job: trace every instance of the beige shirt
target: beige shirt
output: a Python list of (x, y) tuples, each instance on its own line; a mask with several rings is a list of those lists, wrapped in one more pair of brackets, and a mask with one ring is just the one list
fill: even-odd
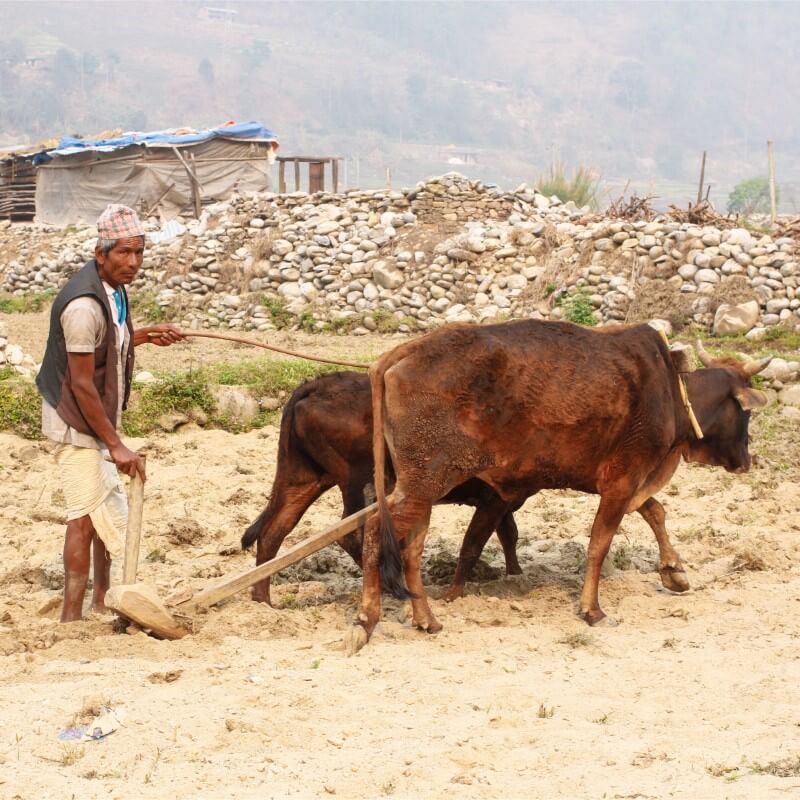
[[(105, 316), (97, 300), (89, 296), (83, 296), (71, 301), (64, 309), (60, 317), (67, 353), (93, 353), (104, 342), (106, 335), (106, 321)], [(64, 421), (47, 401), (43, 399), (42, 408), (42, 431), (45, 436), (57, 442), (98, 449), (105, 449), (105, 445), (99, 438), (87, 435), (75, 430)], [(112, 421), (116, 429), (120, 424), (124, 390), (124, 365), (130, 343), (130, 338), (127, 326), (115, 325), (117, 344), (121, 349), (117, 372), (118, 396), (118, 406), (116, 419)], [(111, 294), (114, 290), (103, 281), (112, 311), (116, 311)]]

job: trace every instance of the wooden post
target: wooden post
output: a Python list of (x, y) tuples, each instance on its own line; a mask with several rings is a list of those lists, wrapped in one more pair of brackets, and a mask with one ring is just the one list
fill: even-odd
[(339, 178), (338, 177), (338, 158), (334, 157), (331, 161), (332, 171), (332, 184), (334, 193), (338, 193)]
[(706, 151), (703, 151), (701, 166), (700, 178), (697, 196), (697, 203), (698, 205), (702, 202), (703, 198), (704, 178), (706, 162)]
[(281, 160), (279, 162), (279, 193), (286, 193), (285, 161)]
[(172, 149), (176, 156), (184, 167), (188, 175), (192, 191), (194, 210), (196, 219), (200, 217), (200, 189), (199, 182), (193, 169), (182, 155), (177, 147), (173, 146)]
[(777, 212), (776, 187), (775, 182), (774, 144), (770, 139), (767, 143), (768, 153), (769, 185), (769, 189), (771, 213), (771, 220), (773, 224), (776, 222)]
[[(138, 565), (143, 515), (143, 502), (144, 482), (138, 472), (131, 479), (128, 496), (129, 504), (123, 570), (123, 584), (135, 584)], [(146, 455), (140, 455), (142, 461), (146, 463)]]
[(309, 185), (308, 190), (310, 194), (324, 191), (324, 161), (313, 161), (308, 163), (309, 179)]
[(386, 189), (389, 190), (391, 189), (391, 169), (390, 167), (386, 167)]
[(299, 160), (295, 159), (294, 162), (294, 173), (295, 187), (295, 191), (300, 191), (300, 164)]

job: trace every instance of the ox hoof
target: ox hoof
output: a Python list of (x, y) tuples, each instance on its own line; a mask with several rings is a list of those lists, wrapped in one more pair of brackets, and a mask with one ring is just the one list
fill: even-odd
[(510, 576), (515, 575), (523, 575), (524, 573), (521, 567), (517, 564), (515, 565), (509, 565), (506, 570), (506, 575)]
[(345, 650), (348, 656), (352, 656), (359, 652), (367, 643), (369, 638), (366, 630), (360, 625), (353, 625), (348, 631), (345, 637)]
[(616, 627), (618, 624), (613, 618), (607, 617), (603, 611), (599, 609), (582, 612), (581, 616), (587, 624), (593, 627)]
[(687, 591), (690, 587), (689, 581), (683, 568), (668, 567), (662, 567), (659, 571), (662, 583), (665, 588), (676, 593), (682, 593)]
[(464, 596), (464, 585), (452, 585), (445, 593), (443, 596), (444, 602), (449, 603), (461, 598)]
[(440, 632), (443, 628), (442, 624), (432, 617), (430, 620), (423, 622), (414, 621), (414, 625), (419, 629), (429, 634), (435, 634)]

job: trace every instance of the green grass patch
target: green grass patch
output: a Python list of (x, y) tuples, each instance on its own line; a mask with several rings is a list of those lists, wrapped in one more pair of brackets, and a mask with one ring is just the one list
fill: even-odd
[(288, 311), (284, 302), (278, 298), (262, 295), (259, 299), (259, 303), (264, 306), (270, 316), (271, 321), (278, 330), (290, 327), (295, 319), (292, 313)]
[(5, 293), (0, 294), (0, 312), (5, 313), (34, 313), (40, 311), (51, 302), (56, 292), (50, 288), (41, 292), (32, 292), (17, 296)]
[(123, 429), (126, 434), (132, 436), (143, 436), (156, 428), (159, 417), (168, 412), (179, 412), (186, 413), (195, 408), (199, 408), (207, 414), (211, 414), (215, 405), (208, 380), (202, 370), (185, 373), (176, 373), (164, 376), (158, 381), (134, 391), (128, 408), (123, 415)]
[(174, 312), (168, 307), (163, 307), (158, 304), (156, 300), (156, 294), (151, 292), (142, 292), (129, 295), (131, 314), (134, 319), (142, 320), (150, 324), (158, 324), (170, 321), (175, 318)]
[(5, 369), (0, 375), (0, 430), (13, 432), (28, 439), (42, 439), (41, 428), (41, 398), (35, 385), (32, 381), (24, 379), (14, 374), (9, 376)]
[(236, 362), (216, 365), (208, 369), (209, 380), (220, 385), (246, 386), (255, 396), (274, 396), (283, 391), (293, 391), (299, 384), (323, 374), (339, 371), (344, 368), (303, 360), (249, 359)]
[(561, 304), (564, 312), (563, 319), (570, 322), (585, 326), (596, 326), (598, 321), (594, 314), (594, 308), (588, 295), (582, 292), (578, 292), (565, 298)]
[(129, 407), (123, 415), (123, 430), (130, 436), (143, 436), (158, 428), (158, 420), (163, 414), (178, 413), (188, 414), (194, 409), (199, 409), (207, 416), (207, 425), (236, 433), (270, 424), (280, 412), (268, 410), (261, 411), (248, 423), (218, 413), (215, 407), (214, 386), (241, 386), (254, 398), (279, 396), (282, 392), (288, 394), (305, 381), (341, 369), (335, 366), (297, 360), (252, 359), (210, 366), (204, 369), (187, 372), (162, 374), (157, 382), (133, 390)]
[(701, 340), (709, 353), (714, 357), (739, 357), (743, 355), (753, 359), (769, 356), (778, 356), (790, 361), (797, 360), (797, 354), (800, 349), (800, 333), (783, 324), (769, 327), (761, 340), (749, 340), (744, 335), (712, 336), (704, 329), (693, 326), (678, 338), (694, 346), (697, 339)]

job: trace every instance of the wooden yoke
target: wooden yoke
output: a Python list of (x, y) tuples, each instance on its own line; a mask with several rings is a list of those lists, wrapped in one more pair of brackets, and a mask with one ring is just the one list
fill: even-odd
[(684, 373), (694, 371), (694, 365), (692, 348), (688, 346), (679, 344), (670, 346), (667, 336), (663, 330), (658, 331), (669, 350), (671, 359), (678, 373), (678, 380), (681, 399), (685, 409), (694, 433), (697, 439), (704, 439), (704, 434), (691, 404), (685, 382)]

